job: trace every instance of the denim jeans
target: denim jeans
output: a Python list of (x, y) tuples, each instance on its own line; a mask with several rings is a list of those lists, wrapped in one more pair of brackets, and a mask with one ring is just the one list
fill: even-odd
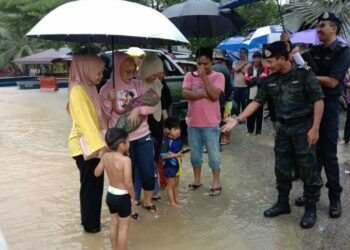
[(207, 150), (208, 154), (208, 159), (209, 167), (214, 170), (221, 168), (221, 160), (219, 140), (220, 136), (220, 130), (219, 126), (215, 127), (207, 127), (203, 128), (188, 126), (187, 130), (188, 134), (188, 139), (189, 145), (191, 149), (191, 163), (193, 167), (197, 167), (202, 166), (203, 162), (203, 146), (205, 146)]

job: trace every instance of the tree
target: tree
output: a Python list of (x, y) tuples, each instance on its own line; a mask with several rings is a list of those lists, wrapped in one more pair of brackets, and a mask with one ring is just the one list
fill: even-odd
[(24, 38), (25, 34), (46, 14), (56, 7), (68, 1), (69, 0), (34, 0), (30, 1), (24, 0), (0, 0), (0, 27), (2, 27), (0, 30), (0, 68), (11, 62), (14, 58), (24, 56), (30, 54), (34, 51), (42, 47), (47, 47), (48, 45), (56, 45), (53, 47), (57, 47), (57, 43), (51, 43), (39, 41), (32, 41)]
[(343, 25), (341, 30), (341, 34), (345, 37), (350, 38), (350, 1), (348, 0), (291, 0), (289, 5), (286, 6), (286, 10), (287, 14), (284, 15), (285, 20), (288, 27), (295, 31), (302, 29), (315, 27), (317, 20), (318, 16), (324, 12), (333, 12), (337, 14), (343, 20)]
[(276, 0), (269, 0), (265, 1), (261, 1), (254, 3), (241, 6), (234, 10), (241, 16), (245, 23), (242, 29), (242, 35), (246, 35), (254, 29), (265, 26), (269, 25), (280, 24), (280, 19), (278, 11), (278, 8)]

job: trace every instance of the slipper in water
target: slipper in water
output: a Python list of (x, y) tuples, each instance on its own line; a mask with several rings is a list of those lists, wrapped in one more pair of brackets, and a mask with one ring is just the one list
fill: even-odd
[(155, 212), (154, 213), (158, 211), (158, 209), (154, 204), (150, 206), (147, 206), (143, 205), (143, 209), (144, 208), (149, 211), (151, 212)]
[(188, 184), (188, 187), (190, 191), (191, 191), (195, 190), (199, 188), (204, 184), (195, 185), (197, 184)]
[(133, 214), (131, 214), (131, 218), (135, 220), (138, 220), (139, 218), (139, 214), (137, 212)]
[(211, 188), (209, 192), (209, 196), (217, 196), (221, 194), (222, 187), (221, 186), (217, 188)]

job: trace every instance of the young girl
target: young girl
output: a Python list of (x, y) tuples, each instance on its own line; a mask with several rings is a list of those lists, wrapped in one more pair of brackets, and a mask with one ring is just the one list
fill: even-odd
[(128, 134), (124, 129), (116, 128), (112, 128), (107, 131), (105, 138), (107, 144), (111, 152), (108, 152), (103, 155), (99, 164), (94, 172), (96, 177), (103, 175), (104, 170), (106, 170), (110, 184), (106, 198), (106, 202), (108, 206), (111, 216), (110, 238), (113, 250), (122, 250), (126, 249), (130, 219), (132, 208), (132, 201), (134, 197), (134, 192), (132, 180), (131, 160), (128, 156), (129, 145), (128, 138)]

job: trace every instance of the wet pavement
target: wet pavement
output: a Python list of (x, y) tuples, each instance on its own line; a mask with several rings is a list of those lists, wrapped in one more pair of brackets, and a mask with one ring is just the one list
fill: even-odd
[[(171, 208), (167, 205), (165, 189), (161, 191), (163, 199), (156, 203), (161, 209), (157, 215), (138, 208), (142, 220), (131, 223), (129, 242), (129, 250), (185, 249), (202, 250), (223, 249), (349, 249), (348, 237), (350, 233), (349, 195), (350, 177), (343, 172), (350, 169), (350, 146), (339, 145), (339, 160), (341, 168), (341, 180), (344, 190), (342, 198), (343, 208), (343, 216), (338, 219), (329, 219), (328, 214), (327, 190), (323, 187), (321, 200), (318, 205), (318, 221), (314, 228), (306, 230), (299, 227), (299, 223), (304, 209), (293, 205), (293, 199), (302, 193), (302, 184), (299, 180), (294, 183), (291, 195), (292, 213), (274, 218), (264, 218), (262, 212), (275, 202), (277, 193), (275, 189), (272, 125), (268, 120), (264, 124), (262, 137), (245, 135), (245, 125), (241, 125), (234, 130), (232, 144), (224, 147), (222, 153), (224, 164), (222, 171), (223, 192), (219, 197), (209, 197), (207, 193), (211, 182), (211, 174), (206, 162), (203, 167), (202, 179), (203, 187), (194, 191), (187, 191), (185, 186), (192, 181), (192, 172), (189, 162), (189, 156), (184, 157), (184, 173), (181, 179), (180, 189), (181, 208)], [(14, 88), (0, 88), (0, 142), (2, 147), (0, 154), (2, 161), (0, 169), (0, 227), (11, 249), (110, 249), (108, 234), (110, 217), (106, 205), (103, 201), (102, 220), (102, 231), (94, 235), (84, 233), (79, 223), (79, 179), (76, 167), (67, 150), (67, 139), (71, 124), (70, 118), (65, 111), (66, 98), (67, 94), (66, 89), (54, 93), (35, 90), (18, 90)], [(344, 123), (344, 112), (341, 118), (341, 129)]]

